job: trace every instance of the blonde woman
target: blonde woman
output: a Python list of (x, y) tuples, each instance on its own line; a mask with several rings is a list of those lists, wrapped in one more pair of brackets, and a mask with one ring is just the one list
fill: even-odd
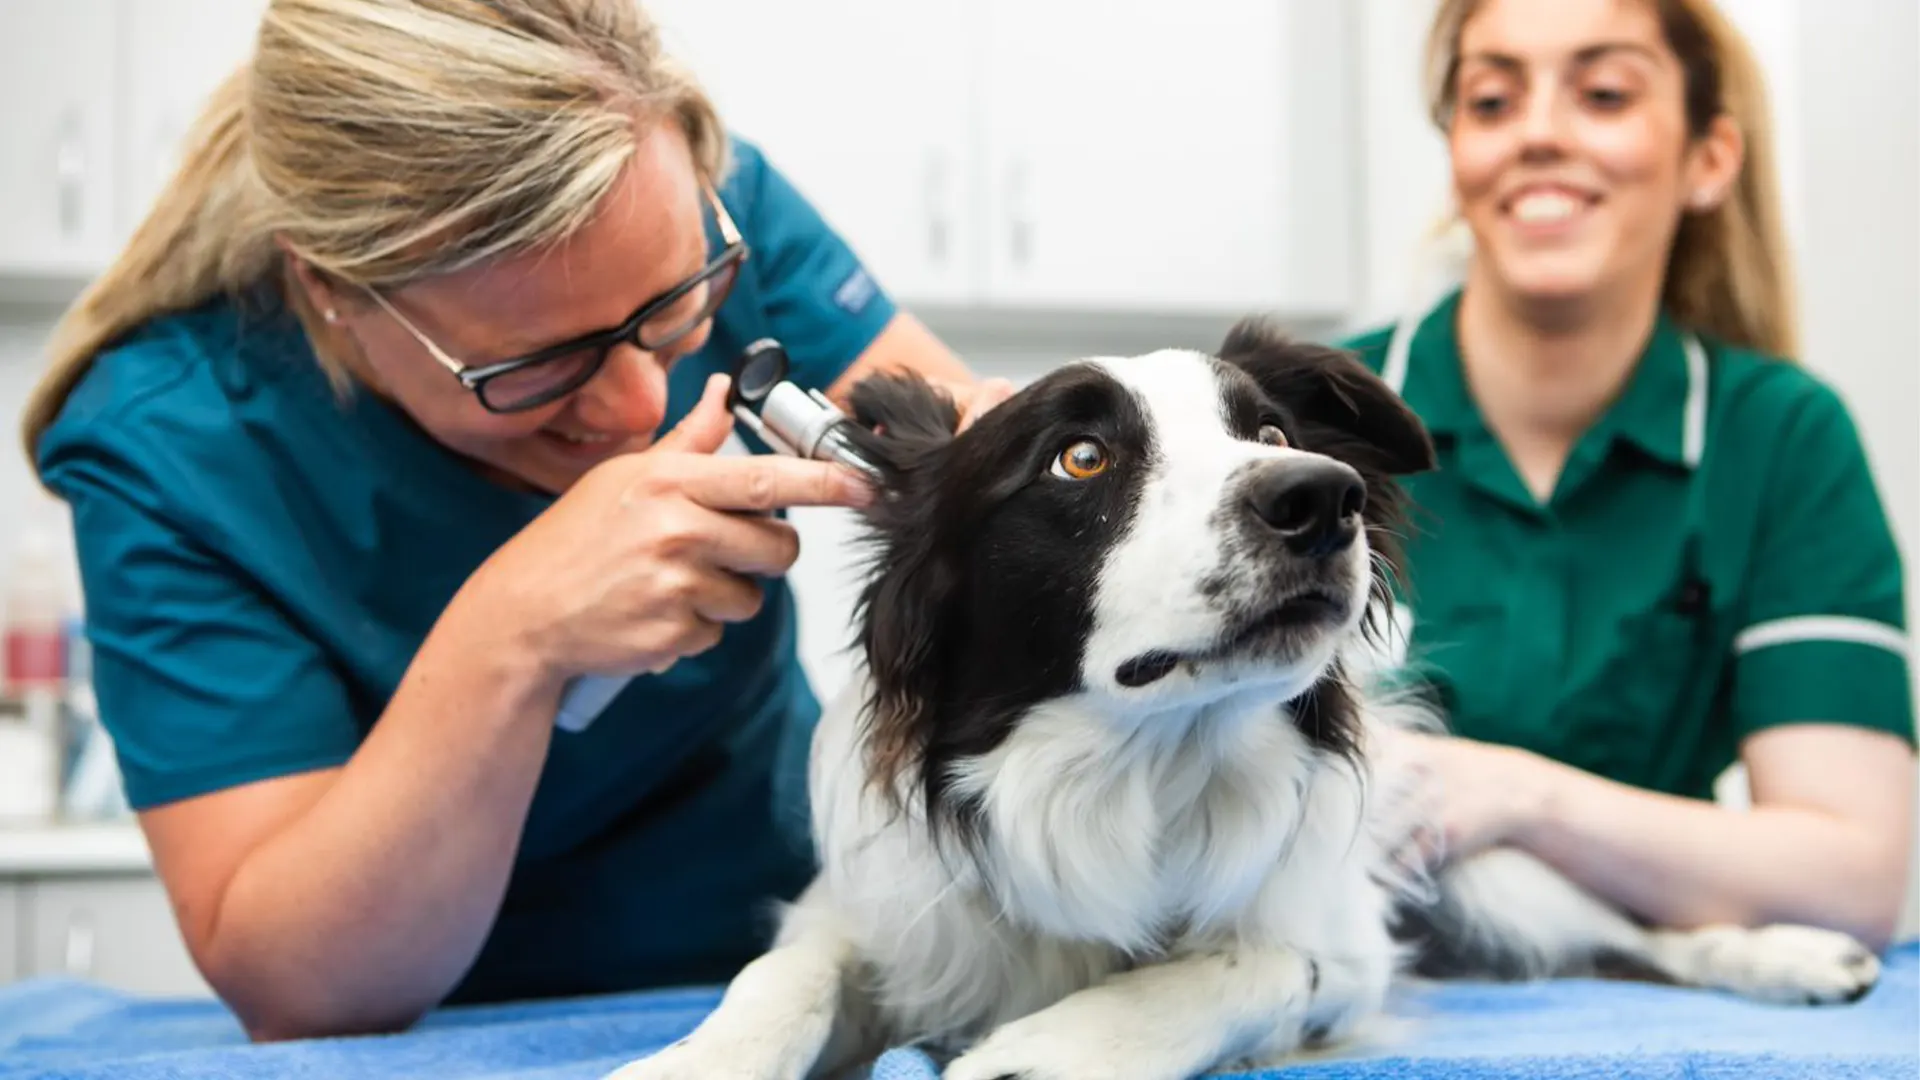
[[(1351, 342), (1431, 426), (1441, 465), (1411, 485), (1420, 507), (1407, 584), (1411, 659), (1456, 733), (1409, 743), (1438, 781), (1441, 857), (1502, 843), (1526, 848), (1652, 924), (1785, 923), (1822, 925), (1884, 947), (1899, 920), (1912, 840), (1915, 738), (1900, 559), (1848, 410), (1832, 391), (1796, 363), (1795, 325), (1761, 77), (1742, 39), (1707, 0), (1444, 0), (1432, 33), (1432, 112), (1447, 140), (1459, 217), (1472, 245), (1463, 282), (1430, 309)], [(1711, 803), (1716, 776), (1736, 761), (1746, 765), (1753, 807), (1745, 812)]]
[[(835, 393), (877, 367), (907, 368), (961, 386), (967, 369), (889, 301), (846, 246), (752, 145), (730, 138), (694, 79), (662, 54), (655, 27), (627, 0), (274, 0), (249, 63), (210, 102), (183, 167), (126, 250), (67, 316), (24, 425), (28, 454), (73, 511), (102, 714), (192, 956), (257, 1039), (392, 1029), (438, 1004), (722, 980), (766, 945), (771, 903), (807, 881), (802, 764), (817, 705), (796, 658), (793, 598), (780, 576), (796, 559), (796, 532), (771, 510), (860, 503), (866, 491), (848, 470), (792, 459), (715, 453), (732, 428), (717, 373), (762, 335), (785, 342), (799, 384)], [(576, 676), (643, 674), (583, 733), (555, 732), (556, 702)], [(985, 408), (1006, 388), (974, 383)]]

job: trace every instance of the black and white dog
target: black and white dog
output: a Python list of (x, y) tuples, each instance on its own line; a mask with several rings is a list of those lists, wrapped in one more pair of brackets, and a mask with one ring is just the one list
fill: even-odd
[(1394, 477), (1432, 467), (1433, 449), (1422, 426), (1387, 387), (1343, 352), (1298, 343), (1253, 320), (1235, 328), (1216, 357), (1182, 350), (1072, 363), (1048, 374), (956, 436), (954, 406), (919, 381), (888, 376), (863, 383), (854, 399), (864, 453), (882, 467), (882, 496), (869, 513), (875, 554), (859, 610), (860, 678), (825, 711), (809, 776), (822, 873), (785, 914), (777, 945), (736, 977), (718, 1007), (690, 1037), (614, 1073), (621, 1080), (832, 1077), (891, 1046), (917, 1042), (945, 1058), (950, 1080), (1179, 1079), (1340, 1043), (1376, 1014), (1400, 971), (1522, 977), (1616, 971), (1787, 1002), (1851, 1001), (1877, 980), (1877, 959), (1846, 937), (1801, 927), (1656, 933), (1635, 925), (1539, 863), (1509, 850), (1480, 855), (1426, 878), (1396, 857), (1413, 829), (1405, 783), (1375, 753), (1388, 726), (1432, 727), (1414, 703), (1377, 692), (1360, 674), (1389, 610), (1401, 508)]

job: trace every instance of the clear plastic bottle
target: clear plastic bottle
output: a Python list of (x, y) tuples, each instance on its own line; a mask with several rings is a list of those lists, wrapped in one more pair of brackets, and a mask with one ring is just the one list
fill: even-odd
[(24, 531), (7, 571), (4, 594), (0, 594), (0, 626), (4, 626), (4, 668), (0, 670), (0, 778), (0, 818), (43, 822), (58, 815), (62, 742), (60, 715), (65, 688), (65, 625), (68, 615), (58, 557), (51, 532), (33, 526)]

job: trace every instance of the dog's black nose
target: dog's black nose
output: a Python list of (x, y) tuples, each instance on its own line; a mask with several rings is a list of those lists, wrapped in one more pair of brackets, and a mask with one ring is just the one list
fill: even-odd
[(1357, 535), (1356, 517), (1365, 507), (1365, 486), (1356, 470), (1333, 459), (1311, 459), (1266, 463), (1247, 487), (1247, 503), (1256, 517), (1282, 537), (1293, 553), (1322, 559), (1345, 549)]

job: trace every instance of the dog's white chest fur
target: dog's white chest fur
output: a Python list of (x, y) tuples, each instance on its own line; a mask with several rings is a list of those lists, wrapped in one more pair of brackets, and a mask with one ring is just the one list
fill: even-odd
[(1373, 856), (1357, 776), (1342, 765), (1319, 764), (1272, 695), (1248, 693), (1184, 715), (1138, 716), (1090, 726), (1086, 705), (1071, 700), (1038, 709), (994, 752), (969, 762), (956, 778), (954, 796), (979, 799), (982, 872), (957, 842), (931, 839), (920, 820), (901, 817), (859, 786), (853, 696), (832, 703), (823, 719), (814, 768), (832, 802), (818, 806), (827, 906), (853, 916), (844, 928), (885, 975), (879, 1000), (891, 1023), (918, 1035), (974, 1035), (1030, 1013), (1136, 963), (1252, 940), (1325, 942), (1333, 953), (1365, 958), (1384, 984), (1392, 951), (1382, 927), (1385, 898), (1364, 873)]

